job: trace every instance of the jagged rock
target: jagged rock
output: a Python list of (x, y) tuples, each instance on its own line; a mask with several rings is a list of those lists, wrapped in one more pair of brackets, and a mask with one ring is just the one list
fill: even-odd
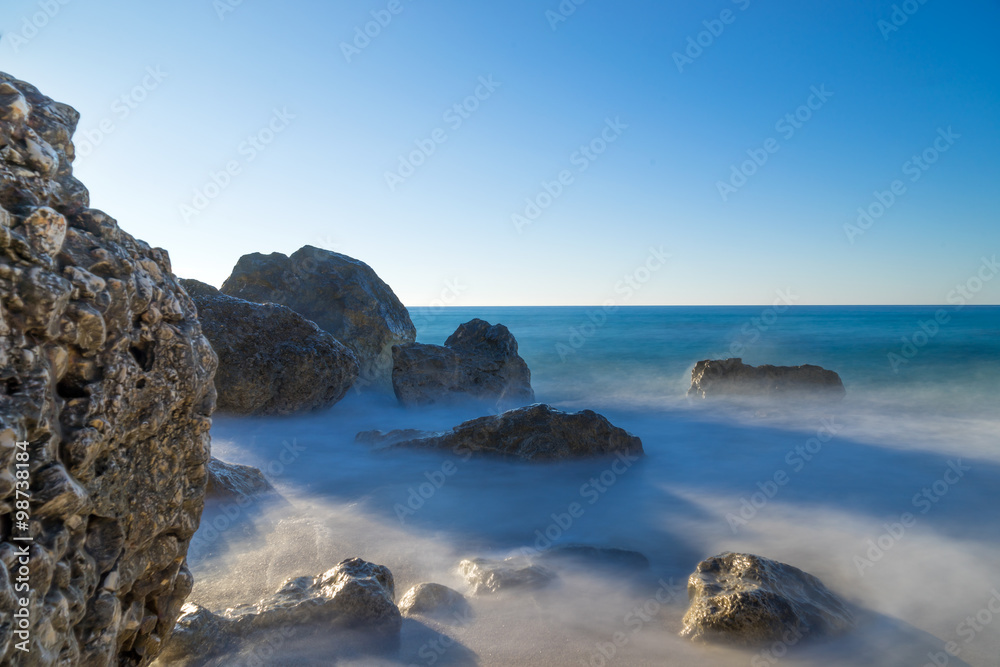
[[(0, 550), (0, 665), (146, 665), (157, 655), (193, 585), (185, 556), (203, 510), (216, 358), (197, 321), (195, 307), (172, 273), (167, 253), (131, 237), (103, 212), (90, 209), (88, 191), (72, 176), (73, 136), (78, 112), (43, 96), (33, 87), (0, 72), (0, 515), (15, 516), (15, 475), (27, 470), (32, 497), (27, 528), (5, 523)], [(22, 544), (10, 538), (27, 534), (35, 539), (28, 547), (31, 595), (14, 595), (8, 572), (17, 572)], [(23, 653), (15, 645), (24, 639), (9, 622), (24, 597), (32, 628)]]
[(258, 303), (270, 302), (284, 305), (314, 322), (354, 352), (360, 365), (361, 384), (389, 388), (392, 365), (392, 345), (414, 342), (416, 333), (408, 312), (392, 291), (367, 264), (347, 256), (305, 245), (289, 257), (279, 253), (244, 255), (220, 290), (225, 294)]
[(356, 440), (381, 446), (444, 449), (471, 455), (491, 455), (536, 462), (618, 455), (629, 465), (644, 453), (641, 440), (622, 429), (614, 426), (604, 417), (590, 410), (567, 414), (542, 403), (508, 411), (499, 415), (482, 417), (462, 423), (448, 432), (409, 437), (415, 431), (368, 431), (357, 434)]
[(754, 555), (727, 552), (701, 562), (688, 580), (688, 593), (692, 604), (684, 617), (681, 635), (696, 640), (720, 640), (745, 645), (779, 641), (790, 632), (797, 637), (833, 635), (853, 627), (853, 616), (848, 607), (817, 578), (795, 567)]
[(704, 398), (727, 394), (738, 394), (767, 396), (795, 394), (801, 396), (820, 394), (836, 398), (844, 397), (846, 391), (838, 373), (812, 365), (788, 367), (766, 365), (755, 367), (744, 364), (739, 357), (725, 360), (709, 360), (699, 361), (692, 371), (692, 385), (687, 394)]
[(252, 605), (241, 605), (216, 614), (196, 604), (186, 604), (173, 635), (160, 659), (160, 663), (181, 666), (206, 663), (212, 657), (223, 655), (248, 638), (269, 632), (280, 632), (289, 628), (300, 630), (312, 629), (327, 632), (340, 628), (357, 628), (383, 636), (398, 636), (402, 621), (400, 612), (394, 602), (395, 593), (393, 576), (388, 568), (355, 558), (346, 560), (319, 576), (305, 576), (287, 580), (275, 594)]
[(516, 340), (506, 327), (500, 324), (493, 325), (478, 318), (461, 325), (442, 346), (411, 343), (393, 347), (392, 385), (396, 396), (406, 406), (416, 406), (452, 402), (464, 399), (479, 399), (503, 405), (522, 405), (534, 402), (534, 393), (530, 384), (530, 370), (519, 354)]
[(556, 580), (556, 575), (552, 570), (533, 563), (524, 558), (515, 556), (501, 561), (483, 558), (464, 559), (459, 563), (458, 571), (468, 584), (473, 595), (483, 595), (494, 594), (513, 589), (537, 590), (545, 587)]
[(328, 408), (342, 399), (358, 376), (358, 363), (353, 353), (331, 335), (297, 313), (282, 305), (255, 303), (225, 295), (209, 285), (192, 280), (181, 280), (195, 304), (203, 330), (219, 358), (219, 366), (215, 378), (218, 411), (244, 415), (286, 415)]
[(275, 489), (259, 469), (249, 466), (226, 463), (212, 456), (208, 464), (208, 480), (206, 490), (206, 498), (223, 500), (238, 501), (242, 504), (255, 501), (268, 495), (275, 493)]
[(469, 617), (471, 609), (464, 596), (460, 593), (448, 587), (434, 583), (422, 583), (413, 587), (402, 596), (398, 605), (401, 613), (405, 616), (416, 615), (423, 615), (435, 617), (446, 616), (459, 620), (463, 620)]

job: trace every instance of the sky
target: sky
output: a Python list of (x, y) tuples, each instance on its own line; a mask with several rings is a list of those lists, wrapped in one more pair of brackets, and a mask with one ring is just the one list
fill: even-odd
[(89, 187), (92, 201), (136, 237), (168, 250), (177, 274), (220, 286), (240, 256), (317, 246), (356, 257), (371, 265), (406, 305), (767, 305), (790, 293), (798, 304), (937, 304), (964, 285), (973, 304), (1000, 304), (1000, 282), (990, 261), (1000, 250), (1000, 40), (1000, 3), (995, 0), (835, 3), (812, 0), (674, 2), (662, 0), (348, 0), (174, 0), (168, 1), (4, 0), (0, 6), (0, 68), (81, 111), (75, 173)]

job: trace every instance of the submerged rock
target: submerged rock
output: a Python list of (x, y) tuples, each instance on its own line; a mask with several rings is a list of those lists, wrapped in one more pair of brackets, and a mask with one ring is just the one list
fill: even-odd
[(206, 498), (225, 500), (234, 500), (244, 504), (248, 502), (254, 502), (268, 495), (276, 493), (274, 488), (259, 469), (249, 466), (226, 463), (212, 456), (208, 465), (208, 481), (206, 489)]
[(634, 551), (616, 548), (596, 547), (588, 545), (572, 544), (554, 546), (540, 552), (537, 557), (538, 561), (555, 565), (565, 564), (614, 570), (628, 576), (646, 573), (650, 570), (650, 563), (647, 557), (641, 553)]
[(242, 415), (286, 415), (328, 408), (341, 400), (358, 377), (359, 367), (354, 354), (331, 335), (297, 313), (282, 305), (254, 303), (223, 294), (211, 286), (192, 280), (182, 280), (183, 284), (198, 308), (198, 314), (205, 334), (220, 359), (215, 379), (218, 411)]
[(744, 364), (739, 357), (723, 360), (709, 360), (699, 361), (692, 371), (692, 385), (687, 394), (704, 398), (717, 395), (735, 394), (769, 396), (794, 394), (799, 395), (818, 394), (841, 399), (846, 393), (842, 380), (836, 372), (812, 365), (789, 367), (766, 365), (755, 367)]
[(367, 264), (347, 256), (305, 245), (289, 257), (279, 253), (244, 255), (220, 290), (225, 294), (252, 302), (282, 304), (315, 323), (353, 351), (360, 365), (361, 383), (366, 385), (374, 384), (389, 388), (392, 367), (392, 346), (414, 342), (416, 333), (408, 312), (390, 288)]
[(459, 572), (468, 584), (473, 595), (482, 595), (493, 594), (512, 589), (537, 590), (550, 584), (557, 578), (555, 572), (545, 567), (533, 563), (523, 557), (511, 557), (501, 561), (484, 558), (463, 559), (458, 566)]
[(353, 629), (381, 636), (398, 637), (402, 621), (400, 612), (394, 602), (395, 593), (393, 576), (388, 568), (355, 558), (346, 560), (319, 576), (306, 576), (287, 580), (275, 594), (252, 605), (241, 605), (216, 614), (196, 604), (187, 604), (161, 659), (161, 663), (172, 665), (196, 665), (234, 649), (242, 642), (268, 632), (287, 633), (290, 627), (303, 634), (310, 632), (336, 632), (340, 629)]
[[(6, 515), (0, 554), (0, 665), (147, 665), (159, 653), (193, 584), (185, 559), (204, 504), (216, 358), (198, 323), (195, 307), (172, 273), (168, 254), (128, 235), (106, 213), (89, 208), (88, 190), (71, 175), (74, 150), (71, 140), (79, 115), (74, 109), (44, 97), (32, 86), (0, 72), (0, 482), (0, 515)], [(11, 523), (15, 509), (15, 470), (28, 474), (32, 498), (26, 527)], [(26, 561), (31, 574), (30, 594), (15, 592), (8, 573)], [(16, 612), (30, 617), (30, 632), (18, 634), (10, 621)], [(33, 536), (31, 543), (13, 541), (14, 537)]]
[(815, 577), (795, 567), (754, 555), (727, 552), (701, 562), (688, 580), (688, 593), (692, 604), (683, 619), (684, 627), (680, 635), (695, 640), (720, 640), (746, 645), (778, 641), (791, 632), (795, 637), (833, 635), (853, 627), (853, 616), (847, 605)]
[(462, 594), (446, 586), (434, 583), (422, 583), (413, 587), (403, 595), (399, 602), (399, 609), (404, 616), (423, 615), (435, 617), (445, 616), (461, 621), (467, 620), (471, 613), (471, 608)]
[(505, 326), (475, 319), (462, 325), (448, 338), (443, 346), (412, 343), (393, 347), (392, 385), (396, 396), (404, 405), (415, 406), (454, 402), (463, 399), (479, 399), (503, 405), (522, 405), (535, 401), (530, 382), (530, 370), (518, 353), (517, 341)]
[(420, 448), (445, 449), (471, 455), (492, 455), (537, 462), (617, 455), (630, 465), (644, 454), (641, 439), (613, 425), (604, 417), (590, 410), (567, 414), (542, 403), (508, 411), (499, 415), (482, 417), (462, 423), (448, 432), (412, 437), (413, 431), (373, 431), (358, 433), (356, 440), (384, 446)]

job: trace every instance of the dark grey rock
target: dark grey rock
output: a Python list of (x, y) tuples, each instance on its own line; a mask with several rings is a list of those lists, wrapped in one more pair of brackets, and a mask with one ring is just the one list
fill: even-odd
[(739, 394), (746, 395), (773, 396), (777, 395), (807, 397), (819, 395), (839, 399), (846, 393), (842, 380), (836, 372), (812, 365), (789, 367), (766, 365), (755, 367), (744, 364), (739, 357), (725, 360), (709, 360), (699, 361), (692, 371), (692, 385), (687, 394), (704, 398), (714, 396)]
[(231, 501), (236, 501), (243, 505), (249, 502), (255, 502), (265, 497), (276, 493), (274, 488), (259, 469), (249, 466), (226, 463), (212, 456), (208, 464), (208, 481), (206, 489), (206, 498)]

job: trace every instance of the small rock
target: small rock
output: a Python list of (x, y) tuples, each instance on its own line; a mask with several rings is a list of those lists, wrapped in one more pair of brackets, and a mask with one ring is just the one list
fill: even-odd
[(208, 464), (208, 481), (206, 489), (206, 499), (211, 498), (223, 500), (254, 501), (276, 492), (274, 488), (259, 469), (249, 466), (226, 463), (212, 456)]
[(446, 616), (460, 620), (468, 618), (471, 608), (462, 594), (448, 587), (434, 583), (422, 583), (413, 587), (402, 596), (398, 605), (402, 614), (406, 616), (418, 614), (429, 616)]
[(703, 398), (729, 394), (759, 395), (763, 396), (786, 395), (804, 396), (820, 394), (834, 398), (842, 398), (846, 392), (842, 380), (836, 372), (812, 365), (788, 367), (765, 365), (757, 367), (745, 365), (739, 357), (723, 360), (709, 360), (699, 361), (692, 371), (692, 384), (687, 394)]
[(547, 586), (556, 579), (555, 573), (545, 567), (533, 564), (524, 558), (513, 557), (500, 561), (483, 558), (464, 559), (459, 564), (459, 571), (470, 587), (473, 595), (494, 594), (511, 589), (522, 589), (535, 590)]

